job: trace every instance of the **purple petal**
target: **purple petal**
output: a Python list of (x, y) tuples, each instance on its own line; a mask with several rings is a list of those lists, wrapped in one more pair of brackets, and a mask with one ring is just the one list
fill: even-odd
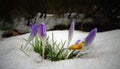
[(81, 40), (77, 40), (75, 44), (79, 44)]
[(35, 25), (31, 23), (30, 25), (31, 31), (30, 35), (28, 39), (30, 41), (36, 36), (37, 32), (38, 25)]
[(97, 28), (96, 28), (91, 31), (90, 32), (86, 38), (85, 40), (85, 44), (86, 46), (90, 45), (93, 41), (95, 37), (97, 32)]
[(75, 24), (74, 21), (73, 21), (70, 27), (69, 32), (69, 36), (68, 34), (69, 40), (71, 40), (73, 36), (74, 28)]
[(47, 34), (46, 36), (46, 25), (43, 23), (42, 22), (39, 26), (39, 27), (38, 31), (40, 36), (42, 39), (46, 38)]
[(37, 25), (34, 25), (32, 29), (31, 34), (35, 36), (37, 33)]
[(31, 21), (30, 26), (31, 31), (34, 27), (34, 25)]

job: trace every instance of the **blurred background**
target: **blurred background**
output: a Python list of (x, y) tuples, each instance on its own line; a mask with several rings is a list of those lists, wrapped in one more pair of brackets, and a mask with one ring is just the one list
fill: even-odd
[(15, 35), (19, 33), (20, 34), (29, 32), (28, 28), (30, 23), (31, 22), (35, 23), (39, 23), (43, 22), (47, 24), (48, 27), (47, 30), (63, 30), (68, 29), (71, 22), (74, 21), (75, 21), (76, 25), (76, 30), (87, 31), (89, 31), (94, 28), (98, 28), (98, 32), (109, 31), (109, 30), (120, 29), (120, 1), (118, 0), (0, 0), (0, 30), (2, 30), (11, 32), (11, 30), (14, 31)]

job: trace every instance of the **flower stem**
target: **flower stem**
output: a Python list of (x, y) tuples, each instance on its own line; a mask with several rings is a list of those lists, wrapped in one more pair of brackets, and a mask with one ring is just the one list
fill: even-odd
[(42, 57), (44, 60), (45, 56), (45, 42), (43, 40), (42, 45), (43, 43), (42, 48), (43, 52), (42, 53)]
[(45, 50), (43, 45), (42, 49), (43, 47), (43, 51), (42, 56), (44, 60), (44, 56)]
[(70, 44), (70, 40), (68, 40), (68, 43), (67, 48), (68, 48)]

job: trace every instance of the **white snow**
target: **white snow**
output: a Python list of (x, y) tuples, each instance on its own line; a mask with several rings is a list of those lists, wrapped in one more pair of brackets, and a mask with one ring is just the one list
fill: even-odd
[[(5, 39), (0, 40), (0, 69), (120, 69), (120, 36), (120, 30), (118, 29), (119, 30), (115, 30), (99, 33), (97, 33), (97, 35), (93, 44), (94, 44), (94, 49), (92, 50), (96, 50), (94, 55), (96, 56), (84, 58), (77, 58), (73, 59), (65, 60), (54, 62), (53, 62), (46, 60), (42, 61), (40, 56), (32, 50), (28, 50), (27, 52), (30, 56), (31, 57), (26, 56), (21, 50), (18, 49), (22, 46), (21, 45), (26, 43), (23, 39), (23, 38), (27, 38), (29, 35), (29, 33), (24, 35), (17, 36), (8, 38), (3, 38)], [(62, 40), (67, 40), (68, 32), (69, 31), (65, 30), (63, 31), (50, 31), (47, 33), (49, 37), (50, 36), (54, 33), (54, 38), (60, 42)], [(78, 39), (84, 39), (85, 35), (86, 37), (88, 33), (87, 32), (75, 31), (73, 39), (71, 43), (72, 44)]]

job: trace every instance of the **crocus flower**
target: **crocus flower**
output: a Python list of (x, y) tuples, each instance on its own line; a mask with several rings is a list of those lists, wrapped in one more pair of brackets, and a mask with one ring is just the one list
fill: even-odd
[(74, 21), (73, 21), (70, 27), (69, 32), (68, 39), (70, 42), (73, 36), (74, 28), (75, 24)]
[(38, 31), (39, 35), (42, 40), (46, 39), (46, 35), (47, 37), (46, 32), (46, 25), (43, 23), (42, 22), (39, 26)]
[(47, 37), (46, 32), (46, 25), (43, 23), (42, 22), (39, 26), (38, 31), (40, 37), (42, 41), (43, 46), (42, 47), (42, 52), (43, 50), (42, 55), (43, 59), (44, 59), (45, 51), (45, 45), (46, 35)]
[(69, 45), (71, 40), (72, 40), (74, 29), (75, 24), (73, 20), (73, 22), (72, 22), (69, 30), (68, 39), (68, 47)]
[(30, 23), (31, 32), (28, 38), (27, 42), (25, 46), (27, 47), (28, 43), (32, 40), (33, 40), (33, 38), (37, 35), (37, 31), (38, 25), (36, 24)]
[(29, 37), (28, 40), (27, 45), (26, 43), (26, 47), (30, 41), (33, 40), (33, 39), (37, 34), (38, 31), (40, 37), (42, 41), (42, 49), (43, 47), (42, 52), (43, 50), (42, 55), (43, 59), (44, 59), (45, 49), (45, 45), (46, 35), (47, 37), (46, 32), (46, 25), (44, 23), (38, 24), (36, 24), (30, 23), (31, 32)]
[(45, 39), (46, 37), (46, 25), (44, 23), (38, 24), (36, 24), (30, 23), (31, 32), (29, 38), (28, 39), (29, 41), (33, 40), (33, 38), (37, 35), (37, 31), (39, 34), (41, 39)]
[(32, 23), (30, 23), (30, 26), (31, 32), (34, 27), (34, 24)]
[(89, 45), (91, 45), (95, 37), (97, 32), (97, 28), (96, 28), (91, 31), (90, 32), (86, 38), (85, 41), (81, 41), (80, 43), (77, 43), (69, 47), (68, 49), (73, 50), (80, 50), (86, 47), (88, 48)]
[(30, 27), (31, 31), (30, 36), (28, 38), (28, 44), (32, 39), (33, 41), (33, 39), (37, 34), (38, 31), (40, 36), (40, 37), (43, 41), (46, 37), (46, 25), (44, 23), (40, 24), (36, 24), (30, 23)]
[(85, 40), (85, 45), (87, 46), (91, 45), (91, 44), (93, 41), (95, 37), (97, 32), (97, 28), (96, 28), (92, 30), (88, 35)]
[(32, 39), (37, 35), (37, 31), (38, 25), (36, 24), (32, 24), (31, 22), (30, 26), (31, 30), (30, 36), (28, 37), (28, 41), (34, 40)]

